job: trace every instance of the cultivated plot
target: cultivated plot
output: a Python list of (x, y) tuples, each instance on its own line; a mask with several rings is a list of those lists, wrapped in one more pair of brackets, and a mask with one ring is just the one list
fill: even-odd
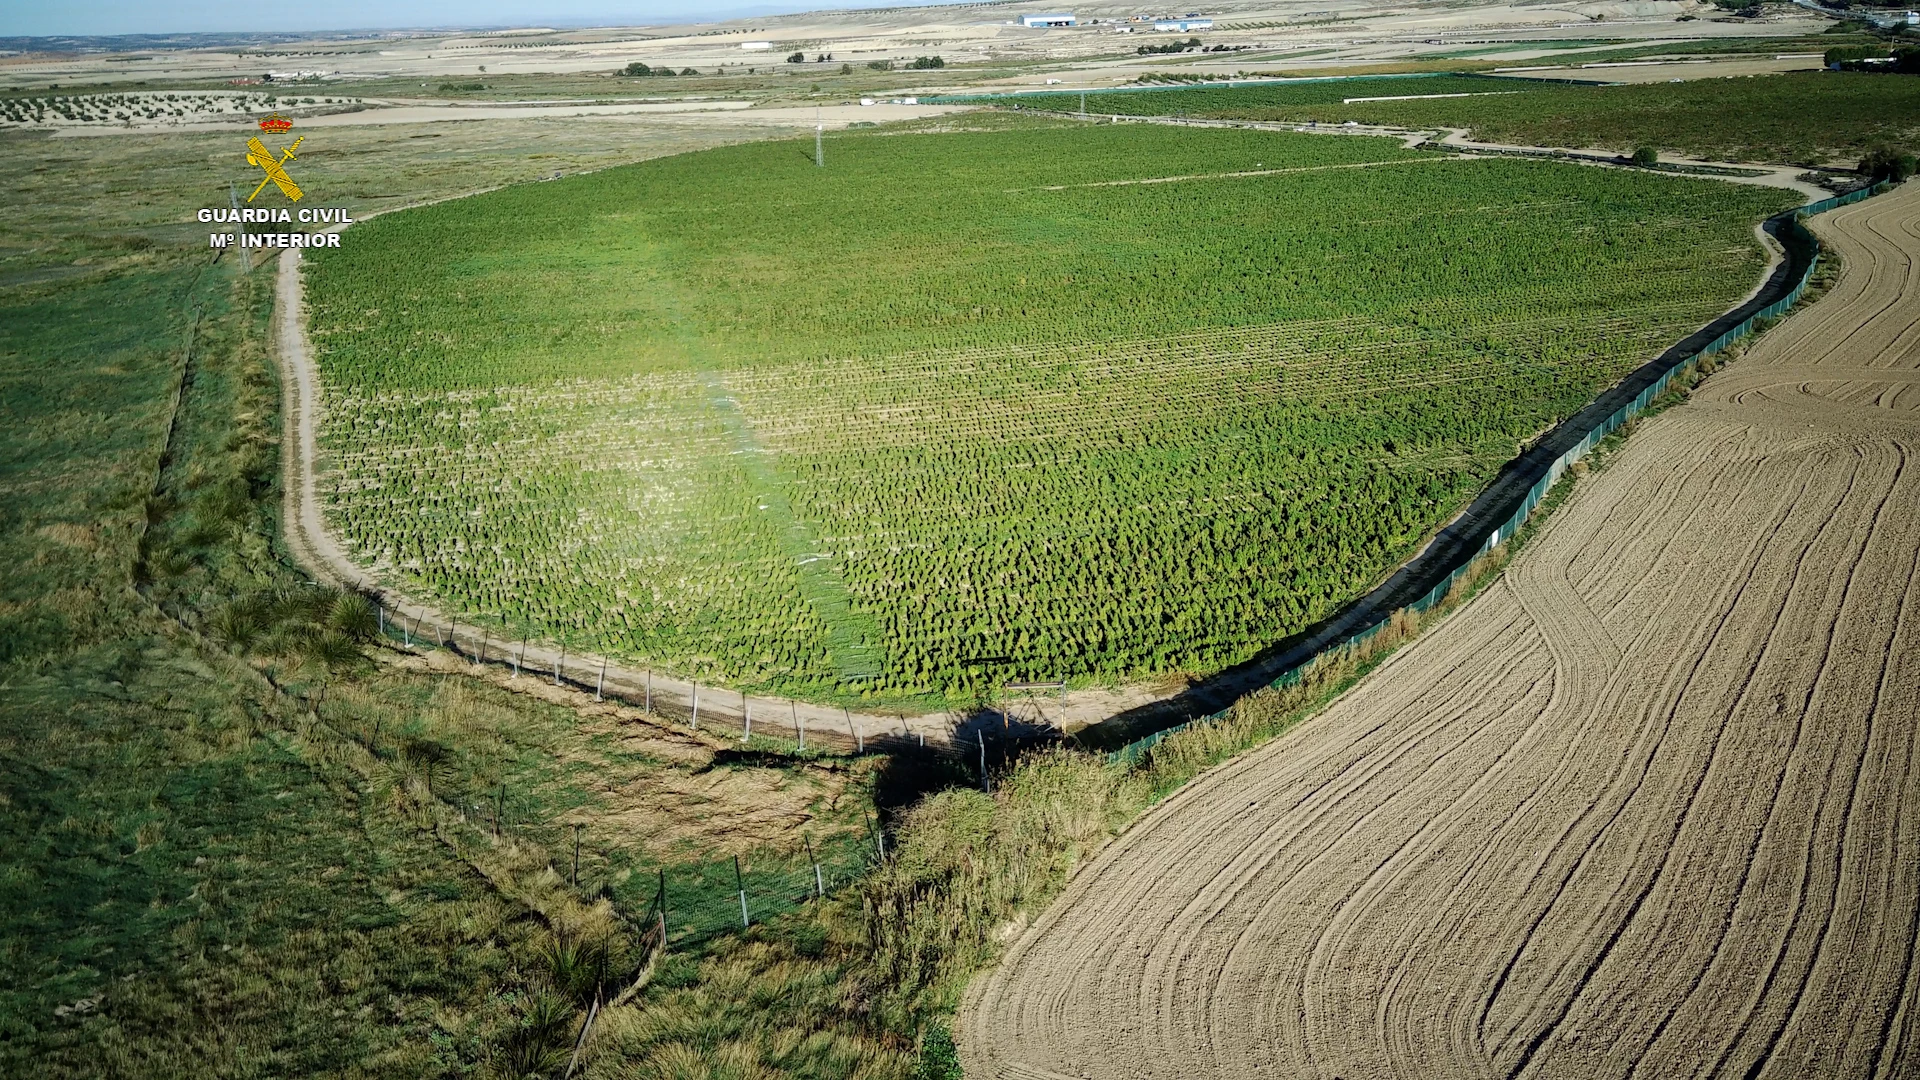
[(970, 1076), (1891, 1077), (1913, 1075), (1920, 790), (1914, 775), (1920, 651), (1920, 432), (1911, 389), (1920, 378), (1920, 189), (1907, 188), (1819, 219), (1848, 266), (1831, 294), (1769, 336), (1686, 405), (1647, 423), (1606, 470), (1581, 485), (1500, 584), (1379, 670), (1319, 719), (1182, 791), (1089, 866), (974, 994), (963, 1016)]
[(1107, 680), (1215, 670), (1324, 615), (1406, 555), (1530, 436), (1747, 293), (1766, 263), (1751, 228), (1787, 196), (1704, 181), (1518, 161), (1461, 160), (1376, 140), (1122, 126), (1014, 125), (1002, 131), (840, 137), (816, 169), (810, 144), (777, 143), (715, 151), (432, 207), (355, 226), (351, 244), (311, 259), (312, 334), (322, 362), (332, 522), (364, 565), (510, 636), (530, 634), (697, 676), (798, 694), (875, 693), (963, 702), (1003, 679)]
[[(1308, 81), (1228, 87), (1147, 90), (1085, 95), (1088, 113), (1298, 122), (1380, 124), (1416, 130), (1453, 127), (1469, 129), (1474, 139), (1528, 146), (1631, 150), (1642, 145), (1718, 160), (1814, 163), (1835, 159), (1849, 161), (1880, 142), (1907, 143), (1920, 134), (1920, 85), (1911, 79), (1845, 72), (1800, 72), (1777, 75), (1634, 85), (1578, 85), (1521, 78), (1451, 75)], [(1034, 95), (1040, 106), (1065, 112), (1081, 108), (1080, 95)], [(1597, 69), (1572, 74), (1603, 81), (1614, 71)]]

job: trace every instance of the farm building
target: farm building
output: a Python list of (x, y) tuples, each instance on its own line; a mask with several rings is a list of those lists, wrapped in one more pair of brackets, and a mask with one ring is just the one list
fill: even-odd
[(1154, 30), (1162, 32), (1182, 32), (1204, 30), (1210, 30), (1213, 26), (1213, 20), (1204, 18), (1159, 19), (1154, 22)]
[(1076, 25), (1075, 15), (1068, 13), (1047, 13), (1045, 14), (1028, 14), (1021, 17), (1021, 24), (1028, 28), (1072, 27)]

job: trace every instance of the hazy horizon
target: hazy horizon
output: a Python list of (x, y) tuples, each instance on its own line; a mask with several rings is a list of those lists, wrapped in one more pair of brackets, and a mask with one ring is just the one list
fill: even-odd
[(132, 0), (80, 0), (59, 4), (0, 0), (0, 37), (98, 37), (203, 33), (277, 33), (492, 28), (550, 26), (567, 28), (707, 22), (826, 9), (936, 5), (950, 0), (860, 3), (830, 3), (784, 0), (757, 3), (701, 5), (687, 0), (644, 0), (626, 5), (613, 0), (576, 0), (571, 6), (544, 5), (523, 0), (340, 0), (330, 4), (268, 6), (241, 0), (204, 0), (194, 3), (137, 3)]

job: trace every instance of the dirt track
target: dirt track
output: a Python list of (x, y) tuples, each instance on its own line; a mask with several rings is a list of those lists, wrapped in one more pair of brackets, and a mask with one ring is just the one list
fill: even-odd
[(1793, 317), (1686, 405), (1647, 422), (1608, 469), (1585, 481), (1504, 579), (1305, 727), (1187, 787), (1080, 871), (1062, 898), (970, 992), (959, 1023), (968, 1077), (1411, 1077), (1899, 1077), (1919, 1075), (1920, 767), (1920, 223), (1920, 183), (1816, 221), (1848, 268), (1830, 295)]

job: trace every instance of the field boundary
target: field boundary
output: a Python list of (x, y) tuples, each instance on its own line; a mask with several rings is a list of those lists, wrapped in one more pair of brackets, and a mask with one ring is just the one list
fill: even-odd
[(1538, 83), (1593, 86), (1610, 85), (1607, 80), (1497, 75), (1464, 71), (1429, 71), (1296, 77), (1262, 76), (1168, 83), (1079, 88), (1054, 87), (993, 93), (935, 95), (921, 98), (925, 104), (996, 105), (1052, 96), (1066, 97), (1077, 94), (1128, 94), (1200, 89), (1227, 89), (1376, 80), (1418, 80), (1445, 77), (1483, 79), (1491, 85), (1502, 83)]
[[(793, 744), (815, 739), (825, 746), (863, 752), (870, 741), (882, 746), (971, 745), (1004, 711), (1004, 705), (910, 716), (904, 711), (852, 713), (849, 708), (746, 693), (734, 688), (677, 678), (666, 671), (617, 663), (605, 656), (571, 650), (563, 644), (501, 639), (482, 626), (462, 626), (458, 619), (401, 592), (352, 561), (328, 529), (320, 506), (318, 428), (324, 401), (303, 318), (299, 249), (283, 251), (277, 270), (276, 350), (282, 367), (285, 450), (284, 536), (294, 559), (323, 582), (362, 593), (376, 603), (389, 644), (397, 648), (442, 648), (473, 662), (496, 665), (601, 696), (612, 696), (697, 726), (701, 720), (733, 730), (746, 742), (757, 719), (763, 733)], [(1508, 465), (1465, 513), (1383, 583), (1316, 627), (1275, 644), (1253, 660), (1207, 678), (1176, 695), (1125, 709), (1081, 730), (1080, 739), (1107, 746), (1168, 720), (1215, 714), (1246, 694), (1275, 682), (1332, 648), (1351, 645), (1360, 625), (1349, 616), (1403, 583), (1410, 569), (1427, 566), (1443, 543), (1534, 450)], [(1699, 333), (1711, 331), (1751, 306), (1752, 300)], [(1755, 294), (1763, 297), (1781, 276), (1782, 266)], [(1407, 601), (1384, 610), (1377, 624)], [(1272, 670), (1275, 655), (1289, 661)]]
[(1244, 697), (1265, 689), (1297, 684), (1314, 666), (1353, 654), (1391, 624), (1399, 611), (1426, 613), (1443, 602), (1458, 582), (1477, 572), (1483, 560), (1514, 536), (1564, 473), (1605, 438), (1646, 409), (1680, 377), (1796, 304), (1818, 267), (1820, 244), (1802, 220), (1889, 190), (1893, 184), (1885, 183), (1813, 203), (1768, 219), (1763, 228), (1783, 244), (1787, 256), (1750, 299), (1662, 353), (1543, 436), (1505, 467), (1457, 519), (1442, 529), (1426, 547), (1379, 586), (1280, 651), (1208, 680), (1176, 697), (1193, 719), (1165, 727), (1111, 750), (1108, 760), (1131, 765), (1160, 741), (1182, 730), (1219, 721)]

